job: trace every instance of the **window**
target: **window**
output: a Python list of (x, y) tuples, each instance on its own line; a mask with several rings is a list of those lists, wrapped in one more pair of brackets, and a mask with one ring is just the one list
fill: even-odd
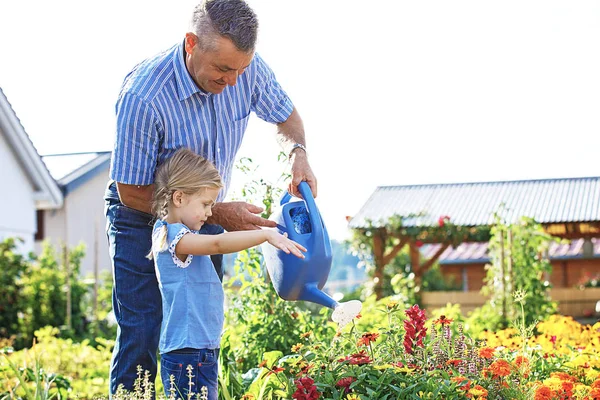
[(45, 215), (44, 210), (36, 210), (36, 215), (37, 229), (34, 237), (35, 241), (40, 241), (44, 240), (45, 235), (44, 222), (44, 217)]

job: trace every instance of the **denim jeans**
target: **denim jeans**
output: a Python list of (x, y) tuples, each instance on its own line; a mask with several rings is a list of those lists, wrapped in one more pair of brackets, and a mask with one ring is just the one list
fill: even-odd
[(176, 398), (188, 398), (188, 394), (191, 380), (191, 392), (195, 395), (201, 393), (203, 387), (206, 387), (208, 395), (208, 400), (217, 400), (218, 396), (218, 363), (219, 349), (192, 349), (186, 348), (166, 353), (161, 355), (161, 378), (164, 386), (165, 396), (169, 397), (171, 387), (170, 378), (172, 375)]
[[(115, 183), (110, 183), (105, 194), (105, 211), (107, 219), (106, 227), (113, 274), (113, 310), (117, 323), (117, 335), (112, 357), (110, 371), (110, 394), (116, 393), (118, 386), (123, 385), (126, 390), (132, 390), (137, 374), (137, 367), (141, 366), (142, 370), (150, 373), (152, 382), (154, 382), (157, 370), (157, 354), (162, 318), (162, 302), (153, 262), (145, 257), (150, 252), (153, 217), (146, 213), (125, 206), (119, 200)], [(219, 276), (222, 280), (222, 254), (210, 257)], [(200, 232), (206, 234), (215, 234), (223, 232), (223, 228), (217, 225), (206, 225)]]

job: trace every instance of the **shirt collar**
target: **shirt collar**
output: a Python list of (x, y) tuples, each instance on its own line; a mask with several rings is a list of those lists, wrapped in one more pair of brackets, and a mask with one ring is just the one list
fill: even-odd
[(184, 41), (182, 41), (180, 45), (177, 46), (173, 55), (173, 63), (179, 96), (179, 100), (182, 101), (190, 97), (196, 93), (198, 93), (203, 96), (208, 96), (211, 94), (205, 92), (198, 87), (190, 75), (186, 67), (184, 55)]

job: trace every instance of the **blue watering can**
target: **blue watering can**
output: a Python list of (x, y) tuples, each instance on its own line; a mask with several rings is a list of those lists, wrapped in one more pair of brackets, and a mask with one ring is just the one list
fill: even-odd
[(276, 292), (283, 300), (294, 301), (298, 300), (316, 303), (334, 310), (332, 319), (342, 327), (349, 322), (359, 313), (363, 304), (357, 300), (339, 303), (322, 291), (331, 269), (332, 255), (330, 239), (316, 204), (310, 188), (307, 182), (301, 182), (298, 188), (303, 199), (298, 199), (286, 192), (280, 202), (280, 206), (272, 215), (270, 219), (276, 222), (280, 233), (287, 233), (289, 238), (304, 246), (307, 250), (304, 260), (267, 244), (263, 245), (263, 252), (267, 269)]

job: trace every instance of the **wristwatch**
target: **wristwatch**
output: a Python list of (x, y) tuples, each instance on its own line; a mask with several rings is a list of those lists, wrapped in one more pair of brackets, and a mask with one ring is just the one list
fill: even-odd
[(300, 149), (306, 152), (306, 148), (303, 144), (299, 143), (295, 143), (292, 147), (288, 155), (288, 159), (291, 159), (293, 153), (296, 149)]

